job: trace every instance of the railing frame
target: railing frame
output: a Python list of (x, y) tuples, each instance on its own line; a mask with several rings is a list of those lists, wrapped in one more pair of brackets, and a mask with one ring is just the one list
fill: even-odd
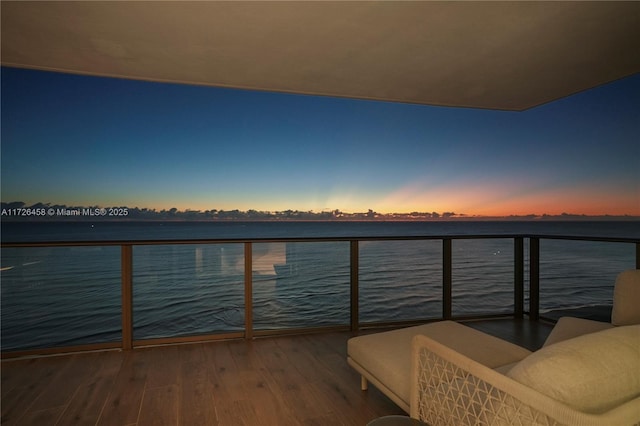
[(244, 291), (245, 323), (245, 339), (253, 339), (253, 278), (252, 267), (253, 263), (252, 258), (252, 242), (244, 242)]
[(452, 319), (452, 309), (453, 299), (452, 294), (453, 272), (452, 243), (452, 238), (442, 238), (443, 245), (442, 249), (443, 261), (443, 276), (442, 291), (443, 295), (442, 300), (443, 301), (442, 314), (443, 319), (448, 320)]
[(359, 240), (351, 240), (350, 243), (350, 329), (355, 332), (359, 330)]
[(524, 315), (524, 302), (525, 298), (524, 289), (524, 267), (525, 263), (524, 250), (524, 237), (515, 237), (514, 240), (514, 317), (518, 319), (523, 319)]
[[(455, 319), (452, 312), (453, 276), (453, 261), (452, 250), (453, 240), (470, 239), (514, 239), (514, 314), (478, 316), (472, 318), (511, 317), (521, 319), (527, 314), (530, 321), (540, 320), (540, 239), (553, 239), (631, 243), (635, 245), (635, 267), (640, 270), (640, 238), (613, 238), (542, 235), (497, 235), (387, 237), (300, 238), (221, 239), (195, 240), (104, 241), (2, 243), (1, 248), (23, 247), (120, 246), (121, 252), (122, 342), (99, 343), (69, 347), (22, 350), (2, 353), (2, 358), (75, 351), (118, 348), (128, 350), (142, 346), (237, 338), (251, 339), (257, 336), (330, 330), (350, 330), (356, 333), (362, 326), (400, 326), (426, 321), (423, 319), (391, 323), (361, 324), (359, 317), (359, 241), (370, 241), (442, 240), (442, 319)], [(244, 243), (244, 283), (245, 331), (205, 335), (172, 337), (156, 339), (133, 340), (133, 247), (145, 245), (177, 245), (222, 244), (227, 243)], [(346, 326), (319, 327), (279, 330), (253, 330), (253, 243), (350, 242), (350, 324)], [(529, 240), (529, 311), (525, 311), (525, 239)]]
[(530, 260), (529, 265), (529, 318), (534, 321), (539, 320), (540, 296), (540, 239), (537, 237), (531, 237), (529, 240), (529, 256)]
[(133, 252), (131, 244), (121, 245), (121, 292), (122, 306), (121, 310), (122, 324), (122, 349), (129, 350), (133, 348)]

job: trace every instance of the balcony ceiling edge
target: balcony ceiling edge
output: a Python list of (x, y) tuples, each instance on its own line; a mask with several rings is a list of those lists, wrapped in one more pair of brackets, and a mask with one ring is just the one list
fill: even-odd
[(235, 2), (1, 2), (2, 65), (81, 74), (174, 83), (445, 106), (520, 111), (640, 72), (640, 2)]

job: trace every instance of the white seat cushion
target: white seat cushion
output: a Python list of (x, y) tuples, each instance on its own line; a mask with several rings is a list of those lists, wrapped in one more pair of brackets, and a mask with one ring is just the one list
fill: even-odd
[(425, 335), (491, 368), (496, 368), (522, 359), (532, 353), (526, 349), (471, 328), (452, 321), (441, 321), (423, 325), (367, 335), (360, 336), (349, 339), (347, 346), (348, 356), (408, 404), (410, 400), (411, 374), (411, 352), (413, 336), (420, 334)]

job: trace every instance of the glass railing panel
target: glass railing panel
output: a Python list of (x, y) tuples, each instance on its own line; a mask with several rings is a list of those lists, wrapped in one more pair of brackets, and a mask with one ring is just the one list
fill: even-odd
[(540, 314), (545, 317), (556, 319), (564, 315), (568, 315), (609, 321), (610, 317), (615, 279), (618, 274), (624, 270), (635, 268), (635, 244), (626, 243), (540, 239)]
[(177, 245), (167, 245), (133, 246), (133, 340), (157, 338), (166, 338), (240, 331), (244, 329), (244, 244)]
[(452, 316), (459, 316), (514, 313), (514, 241), (510, 238), (487, 238), (485, 239), (454, 239), (452, 245)]
[(284, 242), (282, 243), (253, 243), (253, 260), (253, 324), (255, 330), (269, 330), (344, 325), (348, 325), (350, 320), (350, 242)]
[(121, 341), (121, 306), (120, 247), (97, 247), (3, 248), (1, 252), (1, 342), (3, 351), (21, 350), (113, 342)]
[(360, 241), (359, 246), (360, 253), (359, 274), (359, 317), (361, 323), (376, 322), (389, 322), (433, 318), (440, 318), (442, 314), (442, 240), (406, 241)]

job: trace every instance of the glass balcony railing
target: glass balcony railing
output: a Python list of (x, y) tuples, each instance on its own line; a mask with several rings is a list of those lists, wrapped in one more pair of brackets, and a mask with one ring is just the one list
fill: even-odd
[(350, 287), (349, 242), (339, 242), (317, 242), (261, 243), (253, 244), (252, 250), (253, 292), (253, 326), (255, 331), (284, 330), (305, 327), (343, 326), (350, 323)]
[(400, 325), (431, 320), (504, 316), (554, 319), (555, 312), (598, 305), (610, 306), (615, 277), (620, 271), (640, 266), (640, 240), (633, 238), (591, 238), (525, 235), (253, 239), (201, 240), (2, 243), (2, 357), (106, 348), (128, 349), (137, 346), (319, 330), (355, 330), (365, 327)]
[(540, 314), (555, 320), (566, 310), (593, 306), (593, 300), (599, 301), (599, 306), (606, 307), (612, 304), (614, 281), (611, 277), (613, 273), (634, 267), (634, 252), (632, 246), (621, 242), (551, 239), (540, 239)]
[(53, 346), (62, 346), (117, 342), (122, 342), (121, 305), (120, 248), (116, 246), (61, 247), (48, 246), (23, 248), (2, 248), (1, 297), (1, 323), (2, 351)]
[(438, 240), (419, 240), (415, 241), (362, 241), (359, 246), (359, 318), (362, 323), (386, 323), (396, 321), (409, 321), (424, 318), (438, 318), (442, 316), (442, 242)]

